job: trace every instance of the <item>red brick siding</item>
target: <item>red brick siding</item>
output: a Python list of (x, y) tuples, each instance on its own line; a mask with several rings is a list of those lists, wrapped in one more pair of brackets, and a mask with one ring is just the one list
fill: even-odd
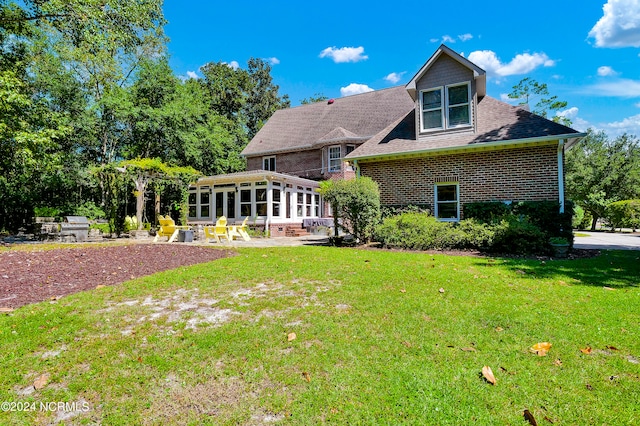
[[(324, 176), (321, 174), (322, 162), (322, 150), (312, 150), (293, 152), (275, 155), (276, 159), (276, 172), (289, 174), (310, 179), (320, 179)], [(263, 166), (262, 163), (262, 156), (247, 157), (247, 170), (261, 170)]]
[(548, 146), (433, 156), (393, 161), (360, 163), (361, 175), (370, 177), (380, 185), (382, 205), (428, 204), (434, 206), (434, 186), (436, 182), (455, 181), (459, 183), (461, 203), (490, 201), (558, 200), (557, 163), (557, 145)]

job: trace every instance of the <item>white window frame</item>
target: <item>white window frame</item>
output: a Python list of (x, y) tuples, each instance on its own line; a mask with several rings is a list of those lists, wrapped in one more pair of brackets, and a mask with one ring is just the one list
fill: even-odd
[[(436, 218), (440, 221), (451, 222), (458, 222), (460, 219), (460, 188), (458, 182), (439, 182), (434, 185), (434, 214)], [(438, 187), (443, 186), (455, 186), (456, 190), (456, 201), (449, 200), (438, 201)], [(439, 205), (442, 203), (453, 203), (454, 201), (456, 204), (456, 218), (439, 218)]]
[[(266, 156), (262, 158), (263, 168), (263, 170), (272, 171), (276, 171), (276, 157), (274, 156)], [(273, 168), (271, 168), (271, 165), (273, 165)]]
[[(340, 172), (342, 169), (342, 147), (339, 145), (335, 145), (328, 148), (328, 171), (332, 173), (333, 172)], [(338, 154), (338, 158), (332, 157), (332, 150), (337, 149)]]
[[(449, 85), (431, 88), (420, 91), (420, 131), (424, 133), (448, 129), (470, 127), (472, 124), (471, 97), (471, 86), (470, 82), (464, 82)], [(450, 108), (464, 106), (466, 105), (468, 109), (469, 122), (455, 125), (454, 126), (450, 125), (450, 118), (449, 114)], [(449, 105), (449, 88), (464, 86), (467, 86), (467, 102), (464, 103)], [(441, 105), (437, 108), (430, 108), (425, 110), (423, 104), (423, 94), (427, 92), (437, 91), (439, 90), (441, 94)], [(424, 112), (436, 111), (440, 109), (442, 127), (424, 128)]]
[[(441, 130), (446, 128), (444, 113), (444, 98), (445, 94), (443, 94), (444, 90), (444, 86), (440, 86), (420, 91), (420, 124), (421, 132), (429, 132)], [(425, 110), (423, 103), (424, 93), (430, 92), (434, 92), (436, 91), (440, 91), (441, 103), (439, 107), (435, 108), (429, 108)], [(441, 121), (441, 127), (424, 128), (424, 113), (427, 112), (436, 111), (440, 109)]]

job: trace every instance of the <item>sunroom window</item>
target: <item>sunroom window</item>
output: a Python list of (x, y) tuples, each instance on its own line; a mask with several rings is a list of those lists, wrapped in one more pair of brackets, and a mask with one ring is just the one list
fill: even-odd
[(457, 183), (440, 183), (435, 185), (435, 217), (440, 220), (445, 221), (457, 221), (460, 219), (459, 196), (459, 187)]

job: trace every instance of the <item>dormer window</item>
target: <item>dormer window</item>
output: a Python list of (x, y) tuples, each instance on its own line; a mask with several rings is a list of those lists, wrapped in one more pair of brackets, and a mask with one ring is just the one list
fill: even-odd
[(463, 127), (471, 125), (471, 120), (470, 101), (471, 97), (470, 90), (470, 83), (457, 84), (421, 91), (420, 104), (422, 114), (421, 127), (422, 132)]

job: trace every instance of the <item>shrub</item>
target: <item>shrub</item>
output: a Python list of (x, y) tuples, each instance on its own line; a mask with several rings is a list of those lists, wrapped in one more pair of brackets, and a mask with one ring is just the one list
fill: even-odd
[(445, 222), (439, 221), (434, 217), (424, 213), (406, 213), (386, 218), (383, 223), (376, 227), (375, 239), (380, 242), (386, 247), (393, 247), (420, 250), (437, 249), (460, 249), (475, 248), (480, 249), (490, 246), (493, 236), (493, 232), (489, 226), (473, 220), (465, 220), (459, 223)]
[(92, 201), (88, 201), (83, 204), (75, 207), (73, 210), (73, 214), (77, 216), (86, 216), (89, 220), (102, 219), (106, 218), (106, 215), (103, 209), (99, 207)]
[(431, 214), (431, 206), (427, 204), (410, 204), (408, 205), (386, 205), (381, 207), (381, 218), (384, 219), (388, 217), (393, 216), (399, 215), (403, 213), (422, 213)]
[(626, 200), (610, 203), (606, 208), (606, 219), (611, 225), (613, 229), (625, 227), (635, 229), (640, 228), (640, 199), (635, 200)]
[(535, 225), (524, 219), (520, 219), (514, 216), (506, 216), (502, 221), (495, 226), (495, 233), (493, 243), (489, 249), (489, 251), (496, 253), (523, 254), (539, 254), (548, 253), (549, 249), (548, 241), (549, 237)]
[(36, 217), (60, 217), (62, 214), (62, 209), (54, 207), (35, 207), (34, 209), (34, 213)]
[(583, 229), (581, 226), (584, 221), (585, 217), (585, 212), (583, 208), (579, 206), (576, 205), (574, 209), (574, 214), (572, 220), (572, 228), (577, 229)]
[(511, 205), (500, 201), (492, 201), (490, 202), (473, 202), (464, 204), (463, 208), (464, 218), (467, 219), (475, 219), (485, 223), (490, 223), (500, 219), (511, 212)]
[(336, 225), (352, 235), (360, 243), (368, 242), (371, 238), (380, 218), (380, 198), (378, 184), (369, 177), (361, 177), (353, 180), (334, 180), (321, 182), (319, 191), (323, 197), (333, 208)]

